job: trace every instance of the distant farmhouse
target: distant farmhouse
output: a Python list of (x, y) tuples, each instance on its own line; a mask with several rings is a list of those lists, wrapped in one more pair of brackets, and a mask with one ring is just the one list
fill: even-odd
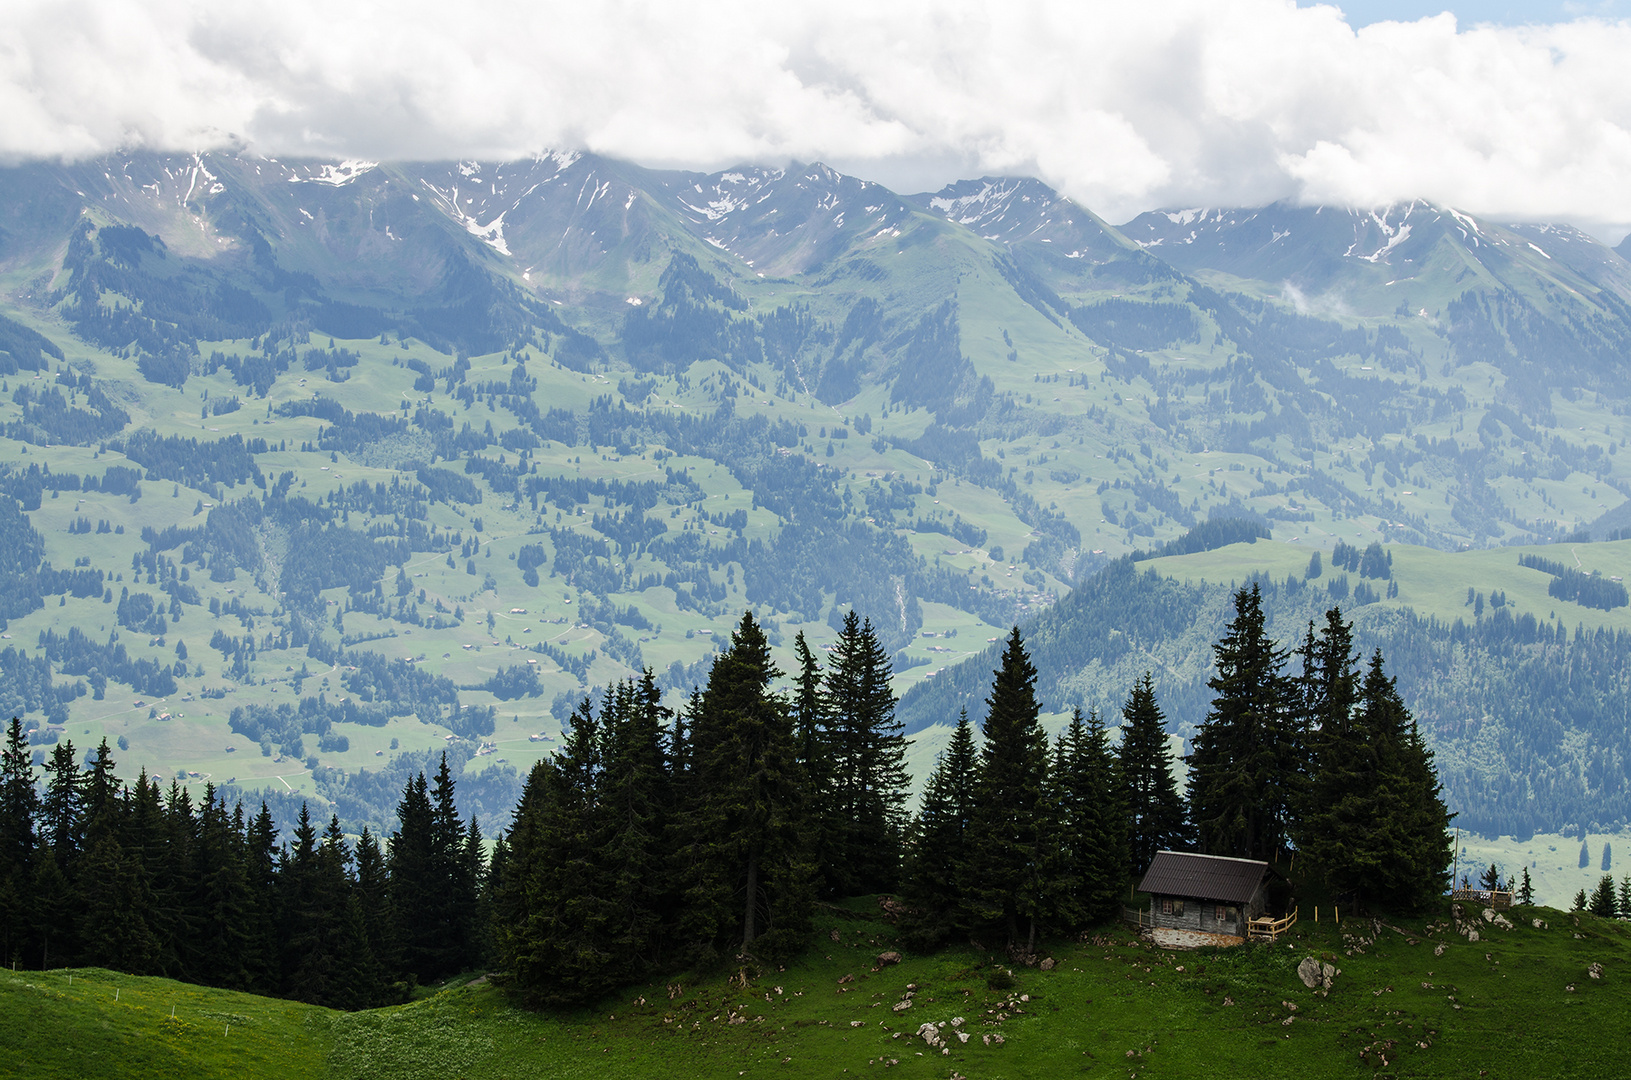
[(1252, 936), (1252, 923), (1268, 914), (1268, 891), (1272, 870), (1267, 862), (1200, 854), (1165, 851), (1156, 854), (1138, 889), (1152, 897), (1149, 913), (1138, 912), (1140, 925), (1245, 938)]

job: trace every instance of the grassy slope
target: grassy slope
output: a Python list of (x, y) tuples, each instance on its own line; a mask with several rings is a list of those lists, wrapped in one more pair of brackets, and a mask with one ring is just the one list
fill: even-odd
[(100, 969), (59, 969), (46, 972), (7, 972), (0, 976), (0, 1009), (8, 1019), (0, 1028), (0, 1076), (76, 1079), (89, 1076), (135, 1078), (276, 1076), (281, 1080), (300, 1080), (328, 1075), (325, 1059), (332, 1041), (331, 1026), (336, 1013), (304, 1004), (188, 985), (165, 979), (133, 977)]
[[(1409, 936), (1364, 920), (1301, 922), (1281, 945), (1192, 952), (1155, 951), (1118, 928), (1084, 943), (1055, 946), (1056, 971), (1017, 969), (1012, 989), (992, 990), (990, 956), (959, 948), (872, 972), (875, 955), (892, 944), (892, 929), (860, 906), (821, 918), (819, 945), (800, 962), (743, 983), (718, 977), (638, 988), (587, 1011), (541, 1015), (515, 1009), (499, 989), (483, 981), (450, 988), (411, 1005), (345, 1016), (297, 1005), (99, 972), (83, 972), (70, 995), (62, 971), (0, 976), (10, 1022), (0, 1037), (0, 1059), (25, 1063), (17, 1077), (66, 1076), (91, 1053), (117, 1055), (118, 1066), (93, 1070), (101, 1075), (429, 1078), (837, 1076), (897, 1067), (903, 1076), (990, 1078), (1088, 1075), (1309, 1077), (1469, 1075), (1475, 1067), (1491, 1077), (1606, 1077), (1624, 1075), (1610, 1032), (1623, 1013), (1631, 937), (1625, 925), (1541, 908), (1515, 912), (1516, 929), (1502, 931), (1479, 920), (1480, 942), (1457, 936), (1448, 919), (1398, 924)], [(1312, 954), (1342, 968), (1327, 998), (1305, 988), (1294, 973), (1298, 961)], [(915, 1033), (923, 1022), (946, 1023), (949, 1055), (928, 1046)], [(227, 1041), (214, 1028), (230, 1014), (250, 1021)], [(950, 1036), (954, 1017), (965, 1018), (966, 1044)], [(173, 1002), (183, 1026), (173, 1031), (165, 1015)], [(913, 1007), (893, 1012), (912, 985)], [(1587, 977), (1592, 962), (1605, 965), (1602, 980)], [(124, 990), (120, 1005), (110, 1004), (115, 984)]]

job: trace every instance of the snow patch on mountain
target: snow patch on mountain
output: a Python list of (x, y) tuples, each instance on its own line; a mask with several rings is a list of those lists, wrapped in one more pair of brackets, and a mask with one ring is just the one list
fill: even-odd
[(363, 175), (378, 167), (378, 163), (361, 159), (348, 159), (337, 164), (327, 163), (317, 168), (314, 172), (304, 176), (294, 172), (289, 178), (290, 183), (317, 183), (337, 187), (345, 186), (354, 182)]

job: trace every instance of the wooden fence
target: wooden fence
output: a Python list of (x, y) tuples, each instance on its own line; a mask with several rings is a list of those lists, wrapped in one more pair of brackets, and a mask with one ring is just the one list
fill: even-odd
[(1154, 927), (1155, 923), (1152, 915), (1147, 911), (1123, 906), (1122, 916), (1125, 921), (1141, 929)]
[(1452, 891), (1451, 897), (1452, 901), (1462, 901), (1480, 904), (1498, 910), (1510, 909), (1514, 902), (1514, 895), (1511, 891), (1475, 889), (1457, 889)]
[(1298, 921), (1298, 910), (1294, 909), (1290, 914), (1276, 921), (1265, 916), (1254, 919), (1248, 924), (1248, 939), (1256, 941), (1274, 941)]

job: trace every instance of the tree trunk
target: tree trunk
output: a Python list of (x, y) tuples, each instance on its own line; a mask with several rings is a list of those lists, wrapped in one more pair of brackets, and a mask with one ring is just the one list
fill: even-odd
[(747, 872), (747, 882), (743, 929), (743, 950), (749, 948), (757, 935), (756, 924), (759, 865), (757, 854), (749, 857)]

